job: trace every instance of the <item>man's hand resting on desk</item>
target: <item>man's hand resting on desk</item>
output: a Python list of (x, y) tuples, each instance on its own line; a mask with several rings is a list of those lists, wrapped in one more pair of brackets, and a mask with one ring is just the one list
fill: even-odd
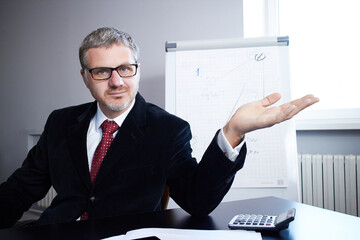
[(235, 113), (223, 129), (225, 136), (233, 148), (238, 145), (245, 134), (252, 131), (263, 128), (270, 127), (278, 123), (280, 123), (289, 119), (304, 109), (319, 101), (320, 100), (312, 95), (307, 95), (303, 97), (281, 105), (269, 107), (279, 101), (282, 96), (278, 93), (274, 93), (259, 101), (252, 102), (239, 107)]

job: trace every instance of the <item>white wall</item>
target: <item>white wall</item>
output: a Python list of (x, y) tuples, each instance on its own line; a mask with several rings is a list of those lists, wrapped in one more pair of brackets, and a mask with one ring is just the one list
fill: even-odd
[(99, 27), (106, 26), (112, 26), (125, 31), (132, 35), (140, 47), (141, 52), (140, 61), (142, 65), (142, 79), (140, 85), (140, 91), (147, 100), (164, 107), (165, 103), (165, 41), (243, 37), (242, 22), (242, 0), (228, 0), (224, 1), (210, 0), (133, 0), (129, 1), (117, 0), (79, 0), (75, 1), (71, 0), (0, 0), (0, 114), (0, 182), (4, 181), (22, 162), (26, 156), (28, 149), (29, 134), (40, 134), (48, 116), (53, 109), (84, 103), (93, 100), (83, 84), (79, 73), (78, 48), (83, 38), (89, 33)]

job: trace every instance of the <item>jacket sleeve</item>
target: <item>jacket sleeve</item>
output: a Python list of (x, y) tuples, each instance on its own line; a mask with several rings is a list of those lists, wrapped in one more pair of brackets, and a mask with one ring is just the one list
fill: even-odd
[(228, 159), (221, 150), (217, 143), (217, 139), (218, 131), (208, 147), (199, 163), (191, 156), (192, 150), (190, 145), (191, 135), (190, 127), (187, 123), (181, 126), (181, 131), (178, 130), (169, 144), (169, 157), (171, 165), (169, 167), (169, 175), (167, 180), (170, 190), (170, 195), (174, 200), (180, 206), (189, 213), (196, 216), (200, 216), (207, 215), (216, 208), (230, 188), (235, 176), (236, 172), (243, 167), (246, 154), (246, 144), (244, 144), (237, 159), (233, 162)]

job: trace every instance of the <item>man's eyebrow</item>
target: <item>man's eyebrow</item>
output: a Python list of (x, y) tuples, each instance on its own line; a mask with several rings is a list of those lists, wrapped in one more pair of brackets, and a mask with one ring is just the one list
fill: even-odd
[(114, 67), (106, 66), (99, 66), (90, 68), (88, 69), (102, 68), (115, 68), (126, 65), (137, 64), (136, 62), (134, 63), (125, 63), (118, 65)]

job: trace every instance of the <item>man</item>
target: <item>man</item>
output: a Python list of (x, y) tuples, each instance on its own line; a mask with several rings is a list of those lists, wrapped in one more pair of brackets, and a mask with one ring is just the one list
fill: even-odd
[[(199, 164), (192, 158), (190, 145), (191, 133), (188, 123), (145, 101), (138, 92), (140, 76), (139, 50), (132, 38), (127, 34), (112, 28), (101, 28), (87, 35), (80, 46), (79, 53), (83, 81), (96, 101), (55, 111), (50, 115), (38, 143), (29, 153), (22, 166), (11, 175), (8, 180), (0, 185), (0, 227), (11, 227), (33, 203), (43, 198), (52, 185), (58, 194), (49, 207), (43, 212), (36, 224), (53, 223), (97, 218), (132, 213), (156, 211), (160, 210), (160, 201), (166, 184), (170, 189), (170, 196), (185, 210), (193, 215), (205, 215), (211, 212), (220, 202), (231, 186), (235, 173), (243, 166), (246, 153), (246, 145), (243, 140), (246, 133), (256, 129), (272, 126), (290, 118), (303, 109), (319, 100), (310, 95), (278, 107), (269, 107), (280, 99), (280, 94), (273, 94), (260, 101), (247, 104), (239, 108), (225, 127), (217, 132)], [(114, 131), (108, 132), (106, 125)]]

